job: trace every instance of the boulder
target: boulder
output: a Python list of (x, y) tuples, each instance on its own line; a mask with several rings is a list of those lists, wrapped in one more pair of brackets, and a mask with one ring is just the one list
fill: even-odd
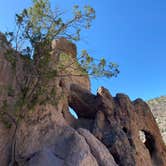
[(117, 165), (114, 160), (112, 156), (104, 144), (91, 134), (88, 130), (80, 128), (81, 129), (78, 129), (79, 134), (83, 136), (84, 137), (86, 141), (89, 146), (92, 153), (96, 159), (99, 165), (102, 166), (117, 166)]

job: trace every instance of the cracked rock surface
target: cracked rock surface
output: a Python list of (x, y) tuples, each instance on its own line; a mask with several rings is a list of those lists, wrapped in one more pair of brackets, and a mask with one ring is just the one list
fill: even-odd
[[(57, 101), (55, 105), (48, 101), (45, 104), (37, 103), (32, 110), (28, 110), (25, 106), (23, 110), (24, 116), (17, 125), (13, 124), (9, 127), (3, 122), (9, 120), (13, 120), (5, 114), (5, 119), (0, 119), (0, 166), (16, 165), (17, 166), (119, 166), (166, 166), (166, 148), (163, 142), (159, 129), (148, 105), (140, 99), (131, 101), (127, 95), (122, 94), (118, 94), (113, 98), (109, 91), (103, 87), (99, 88), (96, 96), (90, 92), (90, 84), (88, 76), (78, 76), (76, 77), (72, 76), (66, 77), (60, 77), (50, 80), (49, 85), (53, 85), (56, 90)], [(29, 71), (25, 66), (24, 59), (18, 57), (15, 74), (13, 72), (13, 66), (6, 60), (4, 52), (7, 47), (3, 40), (0, 43), (2, 51), (0, 51), (0, 74), (0, 86), (11, 87), (15, 90), (15, 94), (19, 94), (21, 90), (17, 83), (24, 80), (25, 74), (33, 72), (33, 67)], [(52, 66), (57, 65), (59, 49), (71, 57), (76, 58), (76, 46), (63, 38), (53, 42)], [(2, 88), (0, 92), (0, 113), (4, 112), (4, 104), (8, 103), (7, 112), (11, 116), (16, 112), (14, 105), (18, 99), (16, 95), (10, 94), (6, 88)], [(69, 106), (78, 114), (78, 119), (74, 118), (69, 111)], [(139, 137), (140, 130), (144, 135), (144, 141)], [(73, 73), (72, 67), (68, 72)], [(1, 33), (0, 39), (4, 39)]]

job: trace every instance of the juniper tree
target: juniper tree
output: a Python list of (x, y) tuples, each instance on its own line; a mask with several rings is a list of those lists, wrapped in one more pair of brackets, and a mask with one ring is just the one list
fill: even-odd
[[(22, 79), (20, 83), (18, 78), (17, 84), (19, 84), (21, 92), (16, 96), (17, 100), (15, 104), (15, 109), (19, 111), (12, 112), (10, 110), (0, 109), (6, 111), (1, 111), (1, 115), (3, 118), (7, 116), (12, 122), (15, 126), (15, 130), (13, 135), (12, 150), (12, 158), (10, 164), (12, 166), (15, 162), (15, 136), (18, 124), (19, 124), (19, 119), (24, 116), (24, 108), (28, 108), (29, 111), (36, 103), (41, 103), (47, 100), (55, 102), (56, 93), (54, 87), (47, 89), (50, 78), (60, 76), (59, 70), (58, 68), (53, 70), (50, 68), (48, 66), (52, 49), (51, 44), (53, 40), (58, 39), (62, 37), (67, 39), (73, 42), (81, 41), (81, 32), (90, 28), (93, 20), (95, 19), (96, 15), (95, 11), (92, 7), (87, 5), (82, 9), (77, 5), (73, 6), (72, 13), (70, 18), (65, 15), (66, 13), (61, 10), (57, 8), (53, 9), (50, 4), (49, 0), (32, 0), (32, 6), (28, 8), (23, 10), (20, 14), (16, 14), (16, 31), (12, 32), (6, 32), (6, 36), (9, 42), (14, 49), (7, 50), (6, 55), (6, 59), (11, 62), (11, 66), (16, 69), (17, 62), (16, 64), (17, 55), (28, 59), (27, 65), (34, 66), (31, 75), (27, 75), (23, 81)], [(103, 58), (96, 61), (95, 57), (90, 56), (86, 50), (83, 50), (77, 58), (75, 63), (83, 68), (82, 76), (88, 75), (98, 77), (109, 77), (116, 76), (119, 72), (118, 67), (119, 66), (111, 62), (107, 63), (107, 61)], [(10, 87), (9, 91), (9, 95), (14, 98), (16, 93)], [(62, 70), (67, 69), (70, 65), (62, 64), (64, 68), (59, 68)], [(5, 109), (9, 103), (6, 99), (4, 103)], [(14, 50), (14, 53), (10, 52)], [(17, 72), (16, 74), (16, 80), (17, 78)], [(16, 116), (14, 113), (16, 112)]]
[[(51, 5), (49, 0), (32, 0), (32, 6), (28, 8), (23, 10), (20, 14), (16, 14), (16, 32), (7, 32), (6, 34), (9, 40), (12, 44), (16, 51), (20, 52), (23, 56), (27, 56), (35, 61), (36, 61), (36, 66), (40, 58), (47, 59), (45, 56), (51, 52), (51, 44), (52, 40), (57, 39), (63, 37), (71, 41), (77, 42), (77, 41), (81, 40), (81, 31), (85, 29), (89, 29), (93, 20), (95, 19), (96, 15), (95, 10), (90, 6), (86, 4), (82, 10), (78, 5), (73, 6), (71, 19), (65, 15), (66, 13), (57, 8), (52, 9)], [(107, 77), (109, 78), (113, 76), (117, 76), (119, 72), (117, 64), (111, 62), (107, 63), (107, 61), (103, 58), (96, 60), (96, 58), (89, 55), (87, 51), (83, 50), (77, 58), (80, 64), (83, 68), (85, 70), (84, 74), (88, 74), (92, 76), (103, 77)]]
[[(65, 70), (71, 67), (74, 62), (78, 66), (82, 68), (82, 73), (78, 76), (83, 76), (88, 75), (98, 77), (109, 77), (116, 76), (119, 72), (118, 67), (119, 66), (111, 62), (109, 63), (103, 58), (96, 61), (96, 58), (89, 55), (87, 51), (83, 50), (73, 63), (65, 64), (61, 64), (55, 69), (53, 69), (48, 65), (51, 59), (50, 58), (52, 50), (51, 44), (53, 40), (58, 39), (62, 37), (67, 39), (73, 42), (81, 41), (81, 31), (85, 29), (90, 29), (92, 21), (96, 18), (95, 10), (91, 7), (87, 5), (82, 9), (77, 5), (74, 6), (72, 11), (71, 18), (65, 16), (66, 13), (57, 8), (53, 9), (50, 4), (49, 0), (32, 0), (32, 5), (28, 8), (23, 10), (20, 14), (16, 14), (16, 32), (7, 32), (6, 35), (8, 41), (14, 49), (7, 50), (6, 58), (11, 62), (13, 68), (16, 68), (17, 63), (16, 62), (16, 54), (29, 60), (24, 66), (29, 66), (30, 72), (25, 71), (23, 80), (19, 81), (19, 78), (17, 72), (16, 75), (17, 83), (20, 87), (21, 93), (16, 95), (19, 95), (18, 102), (16, 102), (17, 110), (21, 111), (22, 109), (27, 107), (31, 107), (35, 105), (35, 103), (42, 102), (49, 99), (49, 100), (54, 102), (57, 100), (53, 97), (56, 97), (54, 87), (48, 88), (50, 79), (62, 76), (61, 71)], [(64, 76), (69, 77), (68, 73)], [(14, 96), (14, 91), (12, 91), (12, 95)], [(14, 50), (14, 53), (10, 52)], [(75, 68), (76, 71), (79, 68)], [(20, 116), (20, 113), (17, 115)]]

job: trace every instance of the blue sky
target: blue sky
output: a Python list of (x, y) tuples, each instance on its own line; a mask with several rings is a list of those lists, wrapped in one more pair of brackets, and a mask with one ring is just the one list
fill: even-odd
[[(81, 4), (79, 5), (89, 4), (95, 8), (97, 16), (95, 21), (93, 23), (91, 30), (84, 32), (82, 36), (82, 41), (78, 43), (78, 49), (87, 49), (92, 56), (99, 57), (104, 57), (108, 60), (115, 62), (120, 65), (120, 73), (117, 78), (92, 80), (91, 86), (94, 93), (96, 93), (97, 87), (102, 86), (108, 88), (113, 96), (119, 92), (128, 94), (132, 100), (139, 97), (145, 99), (145, 100), (166, 94), (166, 1), (164, 0), (115, 0), (104, 0), (100, 1), (94, 0), (51, 0), (52, 5), (57, 5), (64, 10), (70, 12), (71, 7), (75, 4)], [(0, 13), (0, 31), (13, 30), (14, 18), (15, 14), (31, 4), (31, 0), (17, 0), (13, 1), (9, 0), (1, 0)]]

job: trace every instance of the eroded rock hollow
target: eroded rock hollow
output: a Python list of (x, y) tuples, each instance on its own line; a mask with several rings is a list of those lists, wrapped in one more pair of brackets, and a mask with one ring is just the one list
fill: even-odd
[[(40, 93), (40, 96), (35, 97), (41, 88), (35, 87), (37, 80), (36, 75), (36, 71), (33, 66), (33, 62), (13, 51), (13, 55), (7, 56), (6, 50), (11, 49), (2, 33), (0, 36), (0, 110), (1, 114), (0, 125), (0, 166), (16, 165), (21, 166), (118, 166), (166, 166), (166, 148), (164, 144), (158, 127), (152, 114), (150, 109), (146, 103), (140, 99), (132, 101), (125, 94), (118, 94), (113, 98), (108, 90), (103, 87), (99, 88), (96, 95), (92, 94), (90, 90), (90, 82), (87, 75), (81, 76), (82, 69), (77, 65), (77, 71), (73, 70), (73, 65), (66, 70), (61, 71), (61, 75), (49, 80), (48, 86), (44, 86), (44, 93)], [(56, 68), (60, 60), (62, 64), (64, 59), (58, 57), (62, 53), (66, 53), (70, 58), (66, 62), (66, 58), (64, 63), (70, 63), (76, 60), (76, 46), (63, 38), (52, 42), (52, 46), (53, 50), (49, 67)], [(78, 119), (74, 118), (70, 112), (69, 107), (73, 109), (78, 114)], [(46, 91), (52, 93), (51, 99), (46, 96)], [(28, 97), (21, 101), (25, 90)], [(33, 88), (27, 90), (26, 84)], [(30, 105), (24, 101), (29, 101), (34, 105)], [(53, 94), (53, 88), (55, 91)]]

